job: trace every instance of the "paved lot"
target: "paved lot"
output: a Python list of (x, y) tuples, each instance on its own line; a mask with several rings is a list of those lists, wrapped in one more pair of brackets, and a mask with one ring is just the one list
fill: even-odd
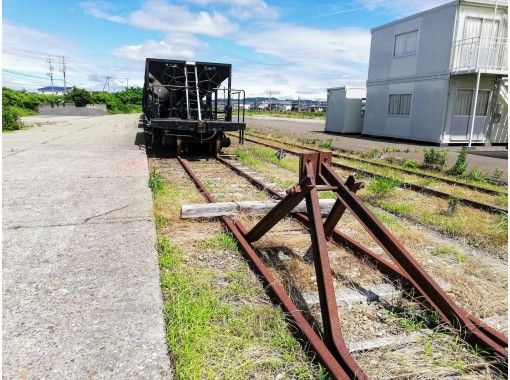
[[(455, 161), (461, 148), (457, 146), (451, 147), (439, 147), (417, 142), (402, 142), (386, 139), (379, 139), (363, 137), (359, 135), (338, 135), (324, 132), (325, 120), (308, 120), (262, 117), (252, 117), (247, 119), (247, 126), (268, 133), (273, 133), (284, 134), (293, 137), (316, 139), (333, 139), (333, 146), (343, 149), (348, 149), (357, 152), (365, 152), (375, 148), (381, 150), (384, 148), (393, 148), (401, 151), (387, 154), (408, 159), (423, 160), (423, 149), (432, 146), (435, 148), (448, 151), (448, 165), (451, 166)], [(503, 147), (486, 147), (480, 146), (475, 148), (475, 154), (468, 154), (468, 169), (477, 168), (485, 172), (492, 172), (497, 168), (503, 171), (505, 180), (508, 176), (508, 151)]]
[(118, 115), (95, 117), (61, 117), (27, 118), (32, 122), (50, 121), (49, 124), (3, 135), (3, 379), (154, 379), (171, 377), (167, 352), (154, 227), (152, 219), (150, 190), (147, 186), (148, 171), (145, 153), (135, 142), (138, 115)]

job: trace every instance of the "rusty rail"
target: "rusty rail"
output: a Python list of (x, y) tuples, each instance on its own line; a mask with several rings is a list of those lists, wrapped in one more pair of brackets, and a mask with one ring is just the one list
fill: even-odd
[[(262, 278), (271, 294), (278, 302), (286, 313), (299, 328), (301, 332), (317, 355), (318, 360), (328, 369), (335, 379), (344, 380), (352, 378), (345, 370), (330, 350), (313, 329), (285, 291), (282, 285), (278, 282), (264, 263), (258, 256), (254, 249), (245, 238), (244, 234), (241, 230), (242, 226), (233, 222), (233, 220), (227, 217), (222, 217), (222, 221), (225, 226), (233, 235), (237, 240), (240, 248), (255, 270)], [(197, 176), (196, 176), (186, 160), (178, 156), (178, 161), (208, 202), (212, 203), (215, 201), (213, 197), (205, 188)], [(355, 377), (362, 379), (365, 377)]]
[[(301, 184), (304, 180), (303, 173), (309, 174), (311, 169), (302, 162), (307, 159), (316, 165), (319, 181), (313, 183), (325, 185), (329, 188), (337, 186), (337, 199), (353, 214), (393, 260), (393, 262), (381, 258), (370, 250), (347, 236), (336, 230), (331, 231), (332, 238), (336, 243), (347, 247), (360, 256), (367, 257), (377, 265), (379, 269), (390, 276), (404, 281), (424, 297), (429, 305), (437, 311), (442, 320), (458, 330), (461, 337), (470, 343), (479, 344), (505, 361), (505, 366), (508, 356), (507, 346), (508, 341), (506, 336), (481, 321), (456, 304), (439, 286), (414, 259), (411, 255), (391, 234), (363, 204), (355, 194), (352, 185), (355, 181), (350, 179), (351, 187), (349, 187), (349, 179), (344, 185), (331, 167), (331, 155), (323, 153), (301, 154), (300, 163)], [(281, 195), (275, 190), (249, 175), (222, 158), (218, 157), (219, 161), (223, 163), (242, 176), (258, 188), (266, 190), (269, 194), (277, 198), (282, 199)], [(310, 228), (311, 232), (318, 244), (322, 244), (322, 236), (317, 240), (317, 234), (313, 232), (317, 227), (318, 219), (314, 217), (313, 205), (312, 210), (308, 210), (309, 216), (302, 214), (291, 214), (299, 221)], [(282, 213), (272, 213), (278, 216)], [(307, 168), (305, 173), (303, 167)], [(321, 303), (321, 310), (324, 310)]]
[[(401, 171), (409, 174), (418, 175), (451, 184), (494, 195), (498, 195), (507, 194), (507, 193), (500, 191), (457, 180), (423, 172), (417, 172), (407, 168), (370, 160), (358, 157), (353, 157), (345, 153), (354, 154), (345, 149), (333, 148), (336, 149), (332, 153), (334, 157), (343, 158), (385, 168)], [(295, 143), (289, 143), (276, 140), (272, 140), (279, 144), (290, 146), (306, 150), (307, 151), (313, 151), (320, 152), (325, 150), (319, 149)], [(257, 143), (271, 147), (275, 146), (252, 139), (253, 137), (257, 139), (268, 140), (267, 138), (248, 133), (249, 137), (245, 137), (245, 140)], [(506, 182), (495, 180), (488, 180), (497, 185), (506, 185)], [(294, 151), (285, 149), (281, 147), (276, 147), (293, 154), (299, 154)]]
[[(448, 199), (453, 195), (441, 191), (399, 180), (401, 188), (408, 189), (413, 191), (432, 195), (442, 199)], [(474, 200), (460, 197), (460, 201), (465, 205), (493, 213), (507, 212), (507, 209)], [(496, 195), (503, 194), (496, 191), (492, 191), (473, 186), (469, 186), (458, 182), (433, 176), (426, 175), (419, 173), (411, 172), (408, 173), (410, 174), (421, 176), (428, 176), (447, 183), (452, 183), (456, 185), (461, 186)], [(379, 178), (390, 178), (385, 176), (368, 170), (356, 168), (356, 167), (336, 162), (332, 162), (332, 165), (342, 169), (355, 171), (365, 173), (371, 176)], [(259, 141), (251, 138), (245, 137), (245, 140), (259, 144), (271, 148), (280, 148), (291, 154), (298, 155), (301, 153), (294, 150), (273, 145), (269, 143)], [(361, 160), (360, 161), (375, 165), (372, 161)], [(396, 170), (407, 171), (390, 166), (391, 169)], [(288, 145), (290, 144), (278, 142), (278, 144), (284, 145)], [(322, 152), (318, 149), (312, 149), (317, 152)], [(306, 148), (296, 145), (290, 145), (302, 148)]]

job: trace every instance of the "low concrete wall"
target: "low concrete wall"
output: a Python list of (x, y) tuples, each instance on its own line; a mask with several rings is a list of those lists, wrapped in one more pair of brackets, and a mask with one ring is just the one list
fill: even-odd
[(88, 105), (84, 107), (77, 107), (72, 103), (65, 103), (63, 104), (42, 104), (38, 107), (38, 111), (39, 115), (58, 116), (100, 116), (107, 114), (106, 104), (96, 104)]

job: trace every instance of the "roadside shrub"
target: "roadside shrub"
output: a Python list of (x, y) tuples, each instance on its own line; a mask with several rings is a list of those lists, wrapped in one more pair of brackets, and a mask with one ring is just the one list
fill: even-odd
[(374, 196), (379, 196), (381, 197), (389, 195), (394, 189), (400, 185), (399, 181), (389, 178), (379, 178), (371, 181), (367, 188), (368, 192)]
[(427, 168), (439, 171), (443, 169), (446, 163), (447, 157), (447, 152), (441, 152), (433, 148), (428, 149), (424, 149), (424, 166)]
[(64, 97), (65, 101), (72, 102), (74, 102), (75, 106), (78, 107), (84, 107), (88, 104), (92, 103), (92, 98), (90, 92), (84, 89), (80, 89), (75, 87), (72, 91), (68, 92)]
[(462, 147), (461, 151), (453, 167), (451, 168), (450, 173), (455, 176), (462, 176), (465, 172), (467, 168), (467, 147)]
[(406, 160), (403, 164), (404, 167), (412, 169), (418, 169), (419, 167), (419, 162), (415, 160)]
[(10, 107), (3, 107), (2, 114), (2, 130), (5, 131), (12, 131), (21, 129), (23, 127), (23, 123), (21, 122), (19, 117), (17, 113)]

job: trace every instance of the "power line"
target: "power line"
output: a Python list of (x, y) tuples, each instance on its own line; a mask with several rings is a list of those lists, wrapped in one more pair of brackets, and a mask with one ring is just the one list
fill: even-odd
[(47, 81), (47, 77), (38, 76), (15, 71), (7, 69), (2, 69), (3, 72), (9, 73), (15, 75), (27, 77), (41, 79), (46, 79)]

